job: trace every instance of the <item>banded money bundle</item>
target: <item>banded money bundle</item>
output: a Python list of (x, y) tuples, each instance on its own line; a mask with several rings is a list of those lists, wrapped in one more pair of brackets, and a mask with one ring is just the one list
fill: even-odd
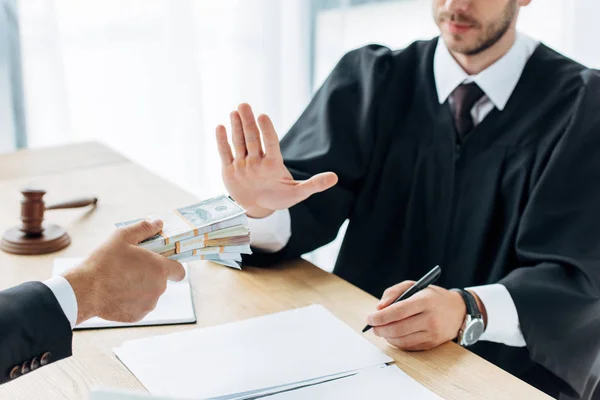
[(223, 195), (164, 213), (149, 215), (149, 217), (116, 223), (117, 228), (133, 224), (143, 219), (151, 221), (161, 219), (164, 223), (163, 229), (159, 234), (144, 241), (139, 246), (180, 262), (189, 262), (197, 260), (208, 260), (234, 268), (241, 269), (241, 254), (251, 254), (250, 245), (250, 236), (245, 211), (228, 197)]

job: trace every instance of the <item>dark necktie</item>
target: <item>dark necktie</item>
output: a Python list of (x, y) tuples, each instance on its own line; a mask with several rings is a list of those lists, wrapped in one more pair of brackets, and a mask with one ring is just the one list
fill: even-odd
[(455, 126), (459, 135), (459, 139), (463, 138), (474, 128), (474, 123), (471, 114), (471, 110), (476, 102), (484, 95), (484, 93), (475, 82), (466, 84), (462, 84), (455, 89), (453, 93), (454, 109), (454, 118)]

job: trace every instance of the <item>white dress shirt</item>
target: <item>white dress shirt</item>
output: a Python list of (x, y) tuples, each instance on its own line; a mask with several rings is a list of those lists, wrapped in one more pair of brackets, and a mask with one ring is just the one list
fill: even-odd
[(78, 306), (75, 294), (68, 281), (63, 276), (57, 276), (43, 282), (53, 293), (62, 309), (65, 315), (69, 321), (72, 329), (76, 325), (78, 312)]
[[(434, 57), (434, 76), (439, 103), (443, 104), (446, 100), (453, 106), (452, 92), (463, 83), (475, 82), (485, 94), (471, 109), (474, 126), (478, 125), (493, 109), (503, 110), (518, 82), (527, 62), (540, 42), (518, 32), (515, 42), (509, 51), (501, 58), (477, 75), (468, 75), (453, 57), (440, 37)], [(486, 308), (488, 319), (486, 329), (480, 340), (502, 343), (510, 346), (523, 347), (526, 343), (520, 328), (517, 310), (510, 294), (503, 284), (492, 284), (468, 288), (477, 294)], [(279, 210), (268, 217), (260, 219), (249, 219), (249, 226), (252, 233), (252, 245), (261, 250), (275, 252), (284, 248), (291, 236), (291, 222), (289, 210)]]

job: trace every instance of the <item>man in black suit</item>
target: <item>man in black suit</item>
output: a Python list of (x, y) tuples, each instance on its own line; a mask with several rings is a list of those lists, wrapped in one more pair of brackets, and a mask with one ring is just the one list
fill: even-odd
[[(371, 333), (406, 351), (430, 350), (452, 339), (514, 375), (553, 396), (564, 394), (578, 397), (595, 384), (594, 365), (600, 351), (600, 184), (600, 73), (575, 62), (516, 30), (519, 11), (532, 0), (432, 0), (432, 10), (441, 35), (428, 41), (418, 41), (399, 51), (373, 44), (347, 53), (340, 61), (280, 144), (274, 126), (266, 114), (256, 118), (249, 105), (243, 104), (231, 114), (232, 149), (224, 125), (216, 129), (225, 185), (231, 196), (247, 211), (254, 252), (243, 259), (248, 265), (267, 266), (297, 258), (334, 240), (344, 221), (349, 220), (333, 273), (382, 300), (364, 322), (375, 327)], [(399, 303), (390, 303), (437, 264), (443, 271), (436, 284)]]
[(186, 275), (181, 264), (136, 246), (139, 242), (158, 233), (162, 229), (163, 221), (143, 222), (118, 230), (100, 247), (93, 252), (80, 266), (64, 275), (44, 282), (29, 282), (0, 292), (0, 384), (17, 378), (49, 363), (71, 356), (72, 330), (73, 326), (95, 316), (110, 320), (125, 322), (139, 321), (155, 307), (159, 298), (166, 289), (167, 280), (181, 281)]

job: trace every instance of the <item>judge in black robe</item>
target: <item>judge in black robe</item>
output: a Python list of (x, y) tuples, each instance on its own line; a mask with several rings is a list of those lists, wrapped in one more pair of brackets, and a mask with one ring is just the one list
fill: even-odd
[(479, 342), (469, 349), (511, 373), (556, 397), (559, 393), (582, 394), (600, 349), (600, 73), (575, 63), (542, 44), (533, 52), (503, 112), (495, 109), (459, 143), (448, 102), (439, 105), (433, 74), (433, 59), (438, 39), (415, 43), (400, 52), (370, 45), (345, 55), (294, 126), (280, 142), (285, 164), (295, 179), (302, 180), (327, 170), (338, 174), (339, 184), (290, 208), (292, 235), (284, 249), (273, 254), (257, 251), (243, 261), (251, 265), (267, 265), (299, 257), (332, 241), (346, 218), (350, 222), (333, 272), (378, 298), (387, 287), (408, 279), (416, 280), (438, 263), (444, 271), (436, 285), (449, 288), (501, 283), (507, 288), (517, 308), (520, 326), (528, 347), (512, 347), (490, 342)]

